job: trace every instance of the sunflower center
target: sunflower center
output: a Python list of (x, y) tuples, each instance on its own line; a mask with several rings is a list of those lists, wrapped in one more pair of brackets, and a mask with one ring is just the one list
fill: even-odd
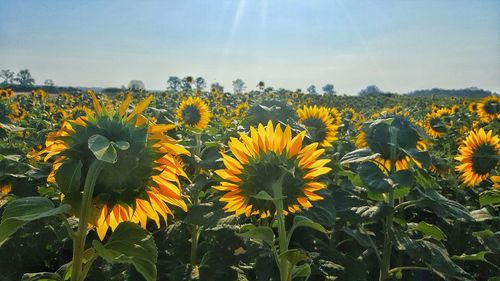
[(498, 157), (496, 149), (492, 146), (488, 144), (483, 144), (478, 146), (473, 153), (472, 158), (472, 164), (474, 172), (483, 175), (488, 173), (495, 168), (498, 162)]
[(254, 206), (254, 208), (263, 211), (269, 210), (274, 213), (275, 208), (272, 202), (254, 198), (259, 192), (264, 191), (275, 197), (273, 187), (280, 178), (283, 178), (282, 187), (283, 187), (284, 205), (285, 209), (295, 203), (299, 197), (303, 196), (303, 189), (305, 182), (303, 178), (305, 172), (298, 167), (294, 158), (288, 159), (275, 153), (264, 153), (253, 159), (247, 164), (241, 176), (243, 183), (240, 187), (242, 195), (248, 198), (248, 203)]
[(196, 106), (194, 105), (187, 105), (182, 111), (182, 116), (185, 123), (192, 126), (192, 125), (196, 125), (200, 120), (201, 116), (200, 112)]
[(310, 117), (302, 121), (303, 124), (307, 127), (312, 140), (316, 142), (322, 142), (326, 137), (326, 133), (327, 133), (325, 124), (319, 119)]
[(494, 101), (489, 101), (485, 103), (483, 109), (489, 114), (495, 115), (496, 114), (500, 113), (500, 105), (498, 102)]

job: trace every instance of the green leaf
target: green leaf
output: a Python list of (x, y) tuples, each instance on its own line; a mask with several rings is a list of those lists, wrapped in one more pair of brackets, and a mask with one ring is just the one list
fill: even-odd
[(117, 152), (115, 148), (111, 143), (109, 139), (101, 135), (97, 134), (91, 136), (88, 140), (88, 146), (98, 160), (113, 164), (117, 162)]
[(237, 235), (243, 238), (248, 239), (254, 239), (262, 241), (269, 245), (271, 247), (275, 246), (274, 245), (274, 234), (273, 230), (269, 227), (262, 226), (258, 226), (258, 227), (253, 228), (246, 232), (242, 233), (237, 233)]
[(121, 222), (112, 234), (107, 243), (103, 245), (97, 240), (93, 240), (93, 246), (98, 255), (110, 263), (121, 263), (132, 264), (139, 273), (148, 281), (155, 281), (157, 278), (156, 261), (157, 263), (157, 250), (153, 236), (135, 223), (127, 222)]
[(67, 212), (71, 208), (69, 205), (65, 204), (55, 208), (53, 202), (47, 198), (41, 197), (26, 197), (11, 201), (6, 207), (3, 213), (0, 225), (0, 246), (14, 233), (22, 226), (31, 221), (47, 217), (54, 216)]
[(362, 181), (368, 190), (377, 193), (384, 193), (390, 191), (392, 187), (387, 178), (385, 174), (379, 169), (377, 165), (371, 162), (366, 162), (359, 165), (357, 170), (359, 174)]
[(307, 280), (309, 277), (311, 273), (311, 268), (309, 264), (307, 263), (301, 264), (303, 265), (293, 267), (292, 272), (292, 279), (297, 278), (304, 278)]
[(437, 191), (433, 189), (425, 189), (423, 193), (420, 189), (416, 188), (419, 198), (416, 202), (416, 207), (421, 208), (427, 208), (440, 217), (470, 220), (472, 219), (471, 213), (462, 205), (455, 201), (448, 199), (442, 195)]
[(114, 146), (119, 149), (123, 151), (126, 150), (127, 150), (131, 147), (130, 146), (129, 142), (123, 141), (119, 141), (115, 142), (111, 142), (113, 146)]
[(261, 200), (269, 201), (273, 201), (275, 200), (270, 194), (263, 190), (252, 196), (251, 197)]
[(491, 213), (486, 207), (480, 209), (471, 211), (471, 215), (474, 219), (475, 221), (480, 222), (490, 220), (498, 220), (499, 218)]
[(201, 226), (206, 227), (212, 227), (216, 225), (221, 218), (227, 216), (222, 209), (212, 204), (201, 204), (199, 205), (194, 205), (189, 208), (186, 217), (184, 218), (184, 222), (189, 224)]
[(500, 204), (500, 191), (498, 190), (492, 190), (490, 191), (486, 191), (481, 193), (479, 197), (480, 206), (481, 208), (485, 206), (495, 206)]
[(410, 229), (418, 231), (427, 236), (429, 236), (439, 241), (447, 239), (446, 238), (446, 236), (444, 232), (438, 227), (432, 224), (430, 224), (424, 221), (422, 221), (417, 224), (411, 223), (413, 224), (408, 224)]
[(381, 155), (377, 153), (373, 153), (370, 149), (365, 148), (363, 149), (358, 149), (350, 152), (343, 156), (340, 162), (341, 165), (345, 165), (353, 163), (359, 163), (368, 161), (376, 158)]
[(302, 250), (298, 249), (290, 249), (279, 255), (278, 259), (282, 262), (287, 262), (293, 266), (303, 261), (309, 260), (309, 256)]
[(83, 162), (79, 161), (68, 160), (63, 162), (63, 163), (56, 172), (55, 176), (59, 187), (64, 194), (75, 192), (77, 192), (80, 190), (81, 180), (81, 170), (83, 166)]
[(38, 272), (36, 273), (27, 273), (23, 274), (21, 281), (64, 281), (64, 279), (57, 274), (56, 273), (48, 272)]
[(288, 234), (288, 240), (290, 240), (293, 233), (297, 228), (302, 227), (310, 228), (325, 234), (327, 233), (327, 230), (321, 225), (304, 216), (296, 215), (294, 218), (293, 226), (292, 227)]
[(415, 181), (412, 173), (408, 170), (400, 170), (396, 172), (392, 174), (391, 174), (389, 178), (393, 180), (397, 187), (412, 187)]
[(421, 163), (423, 167), (429, 167), (431, 163), (431, 158), (428, 152), (429, 151), (419, 151), (418, 149), (414, 148), (409, 148), (405, 149), (401, 148), (402, 151), (409, 156), (415, 160)]
[(459, 256), (454, 255), (454, 256), (450, 257), (455, 260), (470, 261), (480, 261), (487, 262), (485, 255), (489, 252), (485, 251), (480, 251), (480, 252), (473, 254), (465, 254), (465, 253)]

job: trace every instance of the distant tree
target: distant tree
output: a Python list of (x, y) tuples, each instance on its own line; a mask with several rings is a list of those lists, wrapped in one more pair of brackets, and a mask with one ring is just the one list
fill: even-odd
[(4, 81), (1, 84), (5, 85), (10, 84), (12, 84), (14, 81), (14, 77), (15, 73), (14, 72), (9, 70), (10, 69), (5, 69), (7, 70), (1, 70), (0, 73), (0, 79), (1, 77)]
[(168, 80), (167, 81), (168, 86), (167, 89), (172, 91), (177, 92), (181, 90), (182, 82), (182, 81), (179, 77), (175, 76), (170, 76)]
[(194, 82), (194, 80), (192, 76), (188, 76), (182, 79), (182, 83), (181, 87), (183, 91), (191, 91), (192, 89), (192, 85)]
[(316, 86), (314, 85), (312, 85), (308, 87), (307, 90), (308, 94), (312, 95), (316, 95), (318, 94), (316, 90)]
[(145, 84), (140, 80), (131, 80), (128, 85), (128, 89), (132, 91), (146, 90), (145, 89)]
[(257, 83), (257, 88), (261, 91), (263, 91), (265, 88), (265, 82), (263, 81), (259, 81), (258, 85)]
[(224, 87), (217, 82), (211, 84), (211, 89), (212, 91), (216, 90), (223, 93), (224, 91)]
[(206, 86), (206, 82), (204, 78), (200, 77), (197, 77), (194, 82), (195, 86), (195, 88), (199, 90), (203, 90)]
[(375, 95), (383, 93), (376, 85), (370, 85), (363, 89), (359, 92), (359, 96), (364, 96)]
[(322, 89), (324, 94), (330, 94), (332, 95), (336, 93), (336, 91), (334, 89), (334, 85), (332, 84), (326, 84)]
[(23, 69), (25, 70), (20, 70), (17, 74), (15, 80), (17, 82), (22, 86), (32, 86), (35, 84), (35, 80), (32, 77), (28, 69)]
[(234, 91), (234, 94), (242, 94), (246, 88), (245, 82), (244, 81), (240, 79), (237, 79), (232, 82), (232, 83)]
[(52, 79), (48, 79), (44, 81), (44, 85), (48, 87), (54, 87), (55, 85)]

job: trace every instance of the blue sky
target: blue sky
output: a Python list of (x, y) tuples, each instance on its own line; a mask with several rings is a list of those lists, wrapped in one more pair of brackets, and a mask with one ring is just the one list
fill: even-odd
[(250, 90), (261, 80), (274, 87), (299, 88), (305, 89), (313, 83), (319, 88), (331, 82), (340, 93), (354, 94), (369, 84), (376, 84), (383, 90), (398, 92), (435, 87), (460, 88), (475, 86), (500, 92), (500, 0), (465, 1), (455, 0), (408, 1), (302, 0), (151, 1), (72, 1), (0, 0), (0, 69), (17, 70), (28, 67), (39, 84), (50, 78), (58, 85), (118, 87), (133, 79), (143, 80), (148, 89), (164, 89), (169, 76), (204, 76), (209, 83), (218, 81), (231, 90), (231, 81), (241, 77)]

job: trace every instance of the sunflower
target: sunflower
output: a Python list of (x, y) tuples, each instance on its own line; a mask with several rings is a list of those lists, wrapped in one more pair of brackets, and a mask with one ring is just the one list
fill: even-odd
[(330, 110), (325, 107), (320, 107), (316, 106), (305, 106), (302, 108), (297, 110), (297, 114), (299, 118), (299, 122), (306, 126), (309, 133), (313, 142), (318, 142), (324, 147), (329, 147), (333, 145), (331, 143), (337, 139), (336, 135), (337, 133), (338, 126), (333, 124), (330, 115)]
[(4, 98), (6, 99), (14, 96), (14, 91), (10, 89), (0, 89), (0, 99), (4, 99)]
[[(373, 122), (364, 124), (354, 144), (359, 148), (369, 148), (374, 152), (381, 155), (372, 161), (386, 172), (391, 170), (390, 136), (389, 127), (392, 126), (398, 129), (397, 137), (398, 145), (406, 150), (415, 150), (422, 152), (426, 151), (428, 147), (426, 141), (419, 136), (417, 131), (409, 121), (408, 119), (398, 116), (385, 119), (379, 119)], [(420, 167), (421, 163), (399, 150), (397, 150), (395, 168), (396, 171), (408, 169), (409, 167), (409, 163), (413, 161)]]
[[(279, 123), (275, 128), (270, 120), (265, 128), (261, 123), (257, 128), (250, 126), (250, 135), (241, 133), (239, 139), (231, 138), (228, 145), (234, 157), (224, 154), (222, 156), (225, 168), (214, 172), (223, 179), (219, 185), (213, 187), (218, 190), (226, 193), (219, 199), (226, 204), (224, 208), (226, 212), (234, 212), (238, 215), (245, 214), (246, 216), (259, 215), (262, 219), (276, 213), (273, 202), (255, 198), (262, 190), (276, 197), (284, 196), (283, 202), (284, 206), (284, 214), (293, 213), (302, 208), (308, 208), (312, 206), (311, 201), (320, 200), (324, 198), (314, 193), (319, 190), (325, 188), (325, 184), (316, 181), (316, 178), (329, 172), (330, 168), (324, 166), (331, 160), (325, 159), (317, 159), (324, 153), (324, 149), (318, 149), (318, 142), (302, 147), (305, 131), (301, 132), (292, 138), (291, 126), (286, 126), (283, 131)], [(276, 194), (276, 184), (283, 188), (282, 194)]]
[(500, 118), (500, 97), (494, 96), (489, 96), (484, 98), (478, 103), (477, 112), (479, 116), (481, 121), (487, 123), (487, 122), (491, 122), (495, 120)]
[(206, 128), (210, 120), (211, 116), (208, 106), (201, 98), (195, 97), (189, 97), (181, 102), (177, 110), (176, 116), (180, 123), (184, 124), (188, 126), (200, 129)]
[(8, 118), (12, 121), (18, 121), (23, 120), (27, 117), (27, 113), (26, 110), (19, 106), (15, 103), (9, 104), (10, 114), (8, 114)]
[(244, 102), (237, 105), (234, 110), (234, 115), (239, 118), (244, 118), (247, 114), (247, 113), (250, 108), (248, 102)]
[[(46, 148), (41, 152), (47, 162), (51, 157), (56, 157), (47, 181), (58, 184), (65, 201), (69, 203), (81, 201), (83, 181), (85, 173), (97, 158), (89, 147), (89, 140), (96, 136), (107, 137), (117, 154), (115, 163), (104, 163), (96, 181), (92, 202), (95, 207), (91, 223), (96, 226), (99, 238), (103, 239), (108, 229), (114, 230), (120, 222), (127, 221), (138, 223), (145, 229), (148, 218), (154, 220), (159, 228), (161, 215), (166, 222), (167, 215), (174, 215), (168, 205), (176, 206), (186, 211), (187, 207), (181, 196), (180, 177), (188, 178), (176, 157), (184, 154), (188, 156), (189, 152), (163, 133), (175, 127), (175, 125), (168, 124), (155, 125), (140, 113), (153, 101), (151, 96), (140, 102), (130, 114), (125, 113), (132, 98), (130, 94), (119, 106), (118, 109), (109, 111), (96, 97), (94, 93), (90, 92), (95, 111), (77, 119), (65, 122), (60, 130), (49, 134), (46, 141)], [(68, 187), (68, 174), (76, 168), (80, 167), (82, 177), (75, 187)]]
[(470, 113), (477, 113), (478, 107), (479, 104), (476, 102), (472, 102), (468, 105), (468, 109)]
[(500, 156), (500, 139), (498, 135), (494, 135), (492, 130), (485, 132), (483, 128), (481, 128), (470, 133), (459, 148), (459, 154), (454, 158), (461, 163), (455, 167), (455, 171), (460, 172), (459, 178), (467, 185), (472, 187), (477, 185), (490, 176), (490, 172), (497, 167)]
[(451, 125), (451, 121), (449, 119), (450, 112), (446, 109), (434, 109), (432, 113), (427, 114), (423, 123), (423, 126), (428, 135), (434, 138), (440, 138), (444, 136), (448, 131)]
[(334, 125), (340, 126), (342, 123), (342, 115), (336, 108), (332, 107), (330, 109), (329, 107), (329, 112), (331, 119), (332, 117), (333, 123)]
[(498, 190), (500, 190), (500, 176), (496, 175), (498, 176), (491, 176), (491, 178), (493, 185), (493, 189)]

